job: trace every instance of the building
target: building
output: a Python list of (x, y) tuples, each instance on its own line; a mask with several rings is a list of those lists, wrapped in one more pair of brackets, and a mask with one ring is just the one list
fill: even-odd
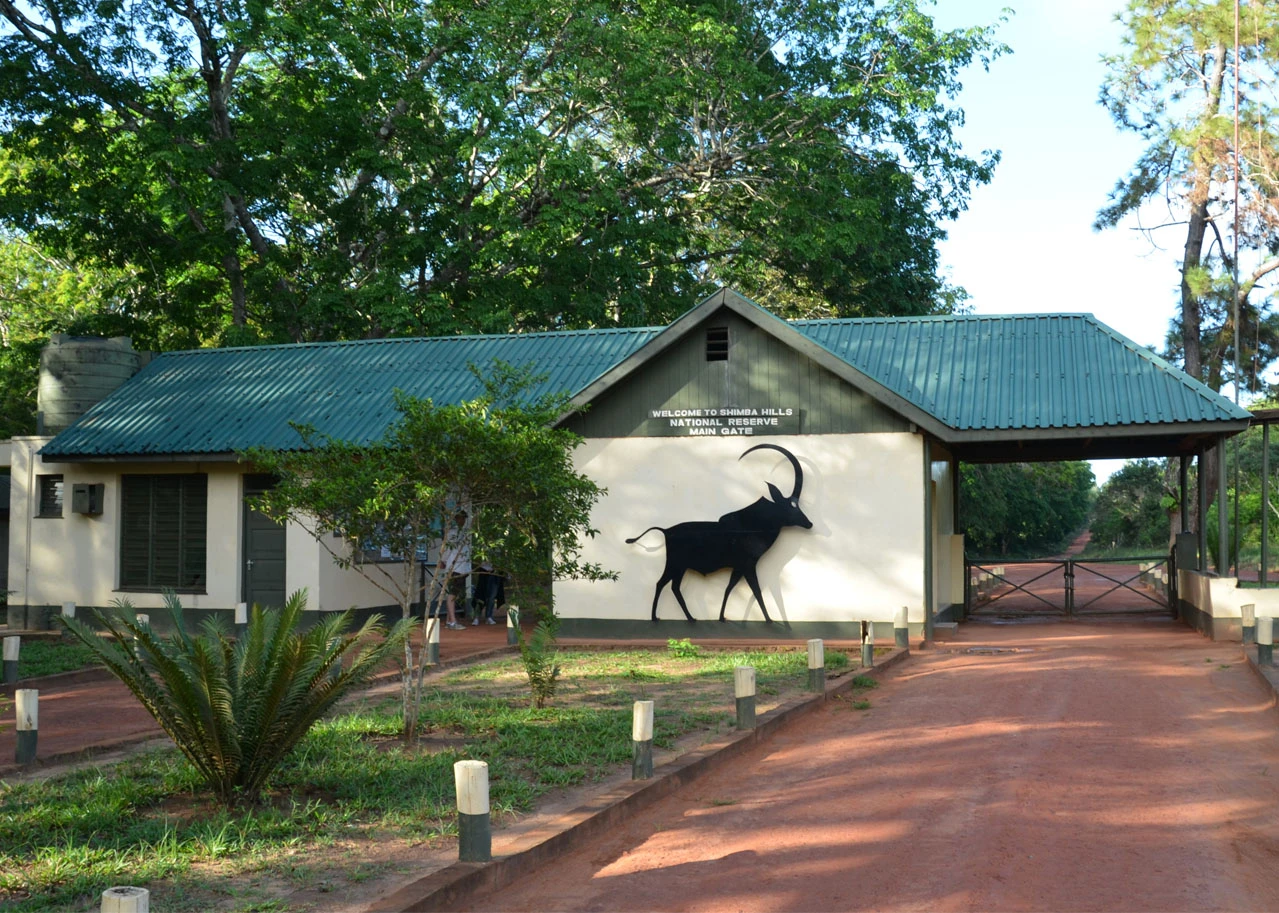
[[(809, 526), (788, 522), (741, 568), (702, 575), (694, 557), (679, 589), (697, 625), (714, 625), (722, 615), (735, 634), (802, 637), (848, 635), (863, 618), (888, 626), (903, 606), (915, 632), (954, 615), (963, 598), (964, 570), (955, 479), (959, 462), (1074, 459), (1153, 455), (1192, 457), (1247, 427), (1249, 414), (1088, 315), (964, 316), (784, 322), (730, 290), (721, 290), (666, 327), (276, 346), (163, 353), (58, 435), (13, 440), (9, 577), (15, 611), (64, 603), (102, 607), (125, 595), (141, 609), (158, 607), (161, 587), (175, 588), (192, 609), (230, 611), (240, 601), (270, 604), (305, 586), (312, 610), (375, 609), (387, 600), (353, 572), (340, 570), (305, 529), (275, 526), (244, 503), (264, 480), (236, 456), (249, 447), (299, 447), (291, 420), (344, 440), (375, 440), (393, 417), (393, 390), (455, 402), (480, 392), (467, 366), (498, 359), (545, 373), (544, 389), (569, 392), (584, 410), (561, 419), (586, 439), (575, 456), (580, 468), (609, 490), (597, 508), (584, 557), (619, 572), (616, 582), (556, 582), (556, 609), (569, 633), (645, 634), (692, 631), (671, 585), (658, 587), (674, 544), (676, 553), (738, 546), (719, 519), (756, 503), (794, 501)], [(767, 624), (749, 583), (753, 573), (773, 624)]]

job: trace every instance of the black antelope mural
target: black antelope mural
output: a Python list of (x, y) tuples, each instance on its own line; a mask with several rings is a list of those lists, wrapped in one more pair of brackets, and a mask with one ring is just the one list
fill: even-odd
[(757, 563), (774, 544), (783, 528), (792, 526), (807, 529), (813, 525), (798, 505), (803, 483), (803, 473), (796, 456), (782, 447), (771, 444), (760, 444), (746, 450), (738, 459), (760, 449), (776, 450), (788, 459), (794, 469), (794, 489), (787, 497), (772, 483), (767, 484), (771, 498), (762, 497), (745, 508), (725, 514), (715, 521), (695, 521), (680, 523), (668, 528), (653, 526), (625, 542), (631, 545), (655, 529), (665, 535), (666, 565), (656, 585), (652, 609), (652, 621), (658, 621), (657, 609), (662, 591), (668, 582), (687, 620), (694, 622), (681, 591), (682, 578), (690, 570), (707, 575), (726, 568), (732, 571), (721, 605), (719, 620), (724, 622), (727, 599), (740, 580), (745, 579), (762, 611), (766, 622), (771, 622), (757, 576)]

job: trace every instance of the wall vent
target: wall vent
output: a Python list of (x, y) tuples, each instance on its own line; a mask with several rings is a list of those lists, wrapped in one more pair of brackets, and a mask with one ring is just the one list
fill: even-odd
[(727, 361), (729, 350), (729, 332), (727, 327), (713, 327), (706, 330), (705, 354), (707, 361)]

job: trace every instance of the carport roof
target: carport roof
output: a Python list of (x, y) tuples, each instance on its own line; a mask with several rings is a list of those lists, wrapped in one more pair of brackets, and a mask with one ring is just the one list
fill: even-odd
[(547, 375), (541, 390), (576, 393), (575, 403), (588, 402), (727, 307), (909, 419), (965, 460), (1059, 459), (1187, 453), (1246, 428), (1250, 414), (1087, 314), (917, 317), (783, 321), (733, 291), (721, 290), (666, 327), (305, 344), (165, 353), (43, 448), (44, 460), (227, 456), (252, 446), (288, 449), (301, 443), (290, 422), (309, 424), (334, 437), (356, 441), (375, 440), (394, 417), (393, 393), (396, 389), (444, 403), (473, 398), (481, 388), (466, 366), (489, 364), (494, 357)]

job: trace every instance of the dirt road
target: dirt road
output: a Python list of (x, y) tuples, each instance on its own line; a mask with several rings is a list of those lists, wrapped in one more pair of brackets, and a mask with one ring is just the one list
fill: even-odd
[(657, 805), (606, 840), (474, 905), (476, 910), (850, 910), (1277, 910), (1279, 898), (1279, 717), (1271, 696), (1244, 665), (1238, 645), (1214, 644), (1171, 622), (962, 626), (959, 639), (913, 659), (872, 694), (866, 711), (836, 702), (758, 750)]

